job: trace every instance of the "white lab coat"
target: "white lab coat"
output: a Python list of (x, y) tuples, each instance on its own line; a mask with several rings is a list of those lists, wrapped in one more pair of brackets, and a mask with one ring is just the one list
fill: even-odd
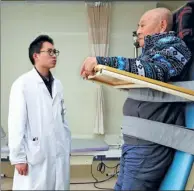
[(23, 176), (18, 174), (17, 170), (15, 170), (13, 184), (13, 190), (69, 190), (70, 180), (70, 161), (71, 139), (71, 134), (65, 118), (65, 110), (63, 99), (63, 87), (59, 80), (54, 78), (52, 89), (53, 98), (51, 97), (49, 92), (41, 77), (34, 68), (31, 71), (19, 77), (12, 85), (10, 94), (9, 111), (8, 122), (10, 158), (11, 164), (24, 163), (28, 162), (28, 176)]

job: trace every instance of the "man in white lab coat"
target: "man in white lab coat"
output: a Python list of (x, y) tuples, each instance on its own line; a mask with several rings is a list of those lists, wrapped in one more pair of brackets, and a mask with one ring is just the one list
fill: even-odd
[(40, 35), (29, 45), (29, 56), (30, 60), (34, 66), (32, 70), (19, 77), (13, 84), (11, 88), (9, 104), (9, 111), (8, 122), (9, 138), (10, 160), (12, 165), (15, 165), (15, 169), (13, 185), (13, 190), (68, 190), (70, 183), (70, 161), (71, 139), (71, 134), (66, 121), (65, 116), (66, 110), (64, 106), (63, 95), (63, 88), (61, 82), (52, 76), (50, 69), (55, 67), (59, 51), (55, 49), (53, 40), (48, 35)]

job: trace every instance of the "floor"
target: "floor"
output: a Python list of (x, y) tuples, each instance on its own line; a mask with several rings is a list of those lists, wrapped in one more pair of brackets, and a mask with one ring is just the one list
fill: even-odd
[[(71, 179), (70, 190), (112, 190), (114, 187), (116, 181), (116, 177), (109, 179), (111, 180), (108, 180), (107, 179), (111, 176), (107, 176), (107, 173), (114, 173), (113, 168), (107, 169), (107, 167), (104, 173), (101, 171), (100, 173), (97, 169), (97, 167), (100, 162), (98, 161), (99, 162), (94, 162), (92, 166), (92, 173), (91, 175), (91, 165), (77, 165), (71, 166)], [(12, 189), (12, 184), (13, 178), (12, 180), (14, 170), (12, 166), (7, 162), (1, 162), (1, 173), (7, 174), (6, 175), (6, 176), (11, 178), (1, 178), (1, 190), (3, 191), (7, 191)], [(118, 161), (111, 161), (104, 163), (108, 166), (112, 167), (119, 163), (118, 162)], [(101, 183), (93, 184), (95, 183), (85, 184), (86, 181), (87, 182), (95, 182), (95, 180), (92, 176), (92, 175), (96, 178), (100, 181), (102, 180), (106, 180), (108, 181), (105, 181)], [(78, 183), (84, 183), (84, 184), (76, 184)], [(96, 185), (98, 188), (94, 187)]]
[[(93, 182), (95, 181), (91, 174), (99, 180), (99, 181), (103, 180), (108, 179), (107, 172), (110, 176), (110, 174), (114, 173), (114, 168), (106, 168), (104, 172), (104, 174), (102, 171), (98, 171), (97, 168), (100, 162), (95, 161), (91, 167), (91, 165), (75, 165), (71, 166), (71, 183), (78, 183)], [(101, 189), (95, 188), (95, 187), (93, 183), (89, 184), (71, 184), (70, 186), (70, 190), (99, 190)], [(116, 181), (116, 177), (104, 182), (95, 184), (97, 187), (102, 188), (101, 190), (113, 190)], [(12, 177), (13, 177), (13, 172), (14, 170), (12, 166), (7, 162), (1, 162), (1, 173), (3, 173), (7, 175), (5, 176)], [(12, 186), (12, 178), (1, 178), (1, 190), (6, 191), (11, 190)], [(186, 190), (194, 190), (194, 164), (189, 178), (187, 183)], [(119, 162), (117, 161), (109, 161), (104, 163), (110, 167), (114, 167)], [(92, 171), (91, 172), (91, 168), (92, 166)]]
[[(100, 190), (96, 188), (95, 189), (94, 184), (71, 184), (70, 186), (70, 190)], [(101, 183), (96, 184), (97, 187), (104, 188), (104, 190), (109, 190), (113, 189), (116, 179), (114, 179), (116, 178), (112, 179), (108, 181)], [(12, 179), (8, 178), (4, 178), (6, 179), (1, 179), (1, 190), (4, 191), (11, 190), (12, 186)], [(88, 177), (80, 179), (78, 179), (72, 178), (71, 181), (74, 182), (88, 182), (92, 180)]]

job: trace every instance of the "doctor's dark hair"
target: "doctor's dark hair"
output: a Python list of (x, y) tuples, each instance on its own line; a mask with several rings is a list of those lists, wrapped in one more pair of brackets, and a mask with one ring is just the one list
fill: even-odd
[(44, 42), (48, 42), (52, 44), (53, 46), (54, 44), (54, 42), (52, 38), (51, 38), (47, 35), (42, 35), (38, 36), (34, 41), (32, 41), (29, 47), (29, 58), (32, 64), (34, 65), (35, 63), (34, 64), (33, 54), (36, 53), (40, 53), (40, 51)]

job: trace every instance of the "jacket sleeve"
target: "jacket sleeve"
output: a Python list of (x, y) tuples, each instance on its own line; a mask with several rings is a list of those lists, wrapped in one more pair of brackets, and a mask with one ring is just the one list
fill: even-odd
[(9, 105), (8, 124), (8, 131), (9, 131), (8, 135), (9, 155), (11, 163), (12, 164), (25, 163), (27, 162), (26, 157), (26, 155), (24, 145), (24, 140), (26, 127), (27, 115), (26, 103), (25, 100), (24, 95), (21, 84), (15, 83), (14, 83), (11, 88), (10, 94)]
[(96, 57), (97, 61), (98, 64), (105, 65), (132, 73), (150, 78), (161, 81), (166, 82), (170, 81), (171, 78), (180, 75), (185, 66), (191, 58), (191, 54), (189, 50), (183, 42), (179, 42), (175, 44), (171, 44), (170, 46), (162, 48), (145, 53), (141, 56), (137, 58), (132, 58), (118, 57)]

